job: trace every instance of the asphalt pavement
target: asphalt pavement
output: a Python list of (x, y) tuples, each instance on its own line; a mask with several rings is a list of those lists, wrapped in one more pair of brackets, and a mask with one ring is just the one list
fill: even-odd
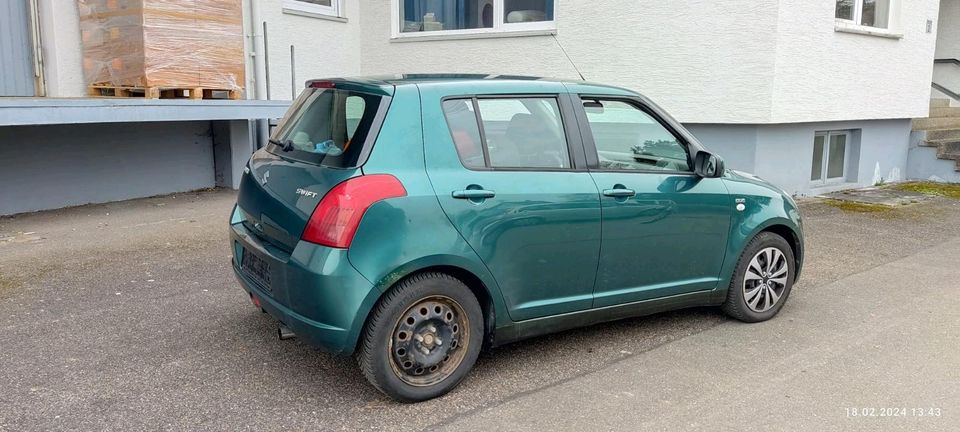
[(960, 430), (960, 203), (940, 198), (884, 212), (859, 213), (840, 210), (816, 200), (801, 203), (806, 220), (808, 254), (804, 274), (780, 316), (770, 322), (751, 325), (731, 321), (713, 308), (701, 308), (627, 320), (524, 341), (482, 354), (473, 372), (459, 388), (443, 398), (414, 405), (397, 404), (378, 393), (363, 380), (352, 359), (322, 353), (297, 341), (277, 341), (274, 321), (257, 311), (237, 286), (230, 269), (226, 223), (236, 195), (230, 191), (207, 191), (0, 218), (0, 431), (65, 430), (929, 430)]

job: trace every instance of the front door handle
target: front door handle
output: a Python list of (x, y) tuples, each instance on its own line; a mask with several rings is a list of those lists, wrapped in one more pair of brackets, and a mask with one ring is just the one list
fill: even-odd
[(603, 191), (603, 195), (610, 197), (623, 198), (636, 196), (636, 192), (633, 189), (617, 188), (615, 189), (608, 189)]
[(458, 190), (452, 192), (452, 197), (456, 199), (460, 199), (479, 200), (491, 198), (495, 197), (495, 193), (494, 191), (479, 189), (468, 189), (464, 190)]

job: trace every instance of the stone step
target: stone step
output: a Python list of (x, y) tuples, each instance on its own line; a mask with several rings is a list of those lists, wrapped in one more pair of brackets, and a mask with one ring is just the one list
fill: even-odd
[(948, 99), (939, 98), (935, 98), (930, 100), (930, 108), (946, 107), (950, 107), (950, 100)]
[(960, 142), (943, 142), (938, 145), (937, 150), (937, 158), (947, 160), (952, 160), (960, 162)]
[(960, 117), (933, 117), (929, 118), (913, 119), (912, 126), (913, 130), (923, 130), (928, 131), (948, 129), (960, 129)]
[(948, 129), (926, 130), (925, 139), (926, 141), (935, 142), (960, 141), (960, 128), (955, 129)]
[(960, 117), (960, 107), (934, 107), (930, 109), (928, 117), (931, 118), (951, 118)]

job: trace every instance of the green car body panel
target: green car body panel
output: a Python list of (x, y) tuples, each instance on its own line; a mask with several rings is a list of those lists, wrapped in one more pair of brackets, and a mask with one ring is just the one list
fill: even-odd
[[(323, 81), (335, 88), (381, 95), (385, 107), (365, 150), (369, 153), (356, 167), (336, 168), (306, 163), (288, 157), (274, 145), (256, 152), (247, 166), (230, 226), (234, 269), (242, 286), (261, 307), (314, 346), (344, 355), (354, 352), (368, 316), (380, 298), (401, 279), (426, 270), (447, 272), (464, 281), (476, 294), (485, 312), (488, 344), (497, 345), (540, 334), (688, 306), (717, 305), (724, 300), (738, 257), (751, 239), (765, 229), (787, 236), (795, 251), (799, 275), (803, 240), (799, 211), (791, 198), (758, 178), (728, 170), (720, 178), (702, 178), (690, 173), (636, 173), (600, 172), (590, 157), (591, 139), (579, 95), (625, 98), (647, 107), (688, 144), (691, 155), (703, 149), (694, 136), (650, 101), (629, 90), (592, 84), (526, 79), (478, 79), (466, 76), (423, 76), (402, 78), (372, 78)], [(506, 95), (556, 97), (574, 166), (567, 170), (467, 169), (460, 160), (441, 105), (448, 98), (499, 97)], [(405, 195), (375, 202), (364, 213), (348, 248), (331, 247), (300, 240), (310, 217), (327, 192), (346, 179), (378, 174), (392, 174), (405, 189)], [(242, 269), (245, 252), (269, 264), (268, 286)], [(490, 198), (455, 199), (455, 191), (480, 190), (495, 192)], [(605, 197), (603, 190), (621, 187), (636, 190), (635, 197)]]

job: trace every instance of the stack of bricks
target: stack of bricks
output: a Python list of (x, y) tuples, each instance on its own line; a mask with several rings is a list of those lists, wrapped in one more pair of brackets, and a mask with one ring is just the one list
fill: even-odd
[(122, 96), (133, 90), (144, 93), (145, 97), (159, 97), (166, 90), (186, 90), (194, 98), (200, 98), (207, 92), (218, 90), (230, 92), (230, 98), (238, 98), (244, 86), (244, 47), (241, 0), (78, 0), (84, 57), (84, 74), (92, 92), (97, 92), (101, 89), (116, 89), (116, 96)]

